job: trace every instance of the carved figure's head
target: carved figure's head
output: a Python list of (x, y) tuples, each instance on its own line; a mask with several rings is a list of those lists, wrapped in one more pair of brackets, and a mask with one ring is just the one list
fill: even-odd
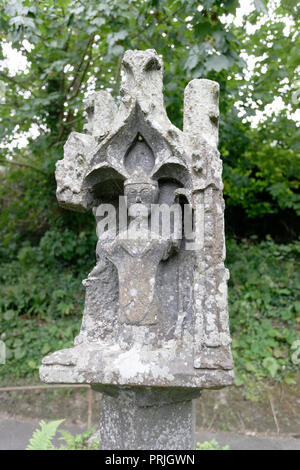
[(140, 204), (146, 207), (149, 215), (151, 208), (151, 204), (157, 203), (158, 197), (158, 185), (157, 181), (151, 179), (149, 176), (142, 172), (134, 172), (125, 182), (124, 194), (127, 198), (128, 209), (135, 204)]

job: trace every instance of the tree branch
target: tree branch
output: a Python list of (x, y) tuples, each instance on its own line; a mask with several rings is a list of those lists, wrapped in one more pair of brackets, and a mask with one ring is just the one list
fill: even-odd
[(116, 75), (115, 79), (117, 84), (119, 83), (121, 72), (121, 68), (122, 62), (124, 55), (125, 52), (123, 52), (119, 58), (117, 68)]
[(11, 165), (14, 165), (20, 167), (24, 167), (29, 168), (42, 174), (47, 176), (47, 173), (40, 169), (33, 166), (29, 164), (12, 161), (5, 159), (0, 159), (0, 163)]
[(91, 47), (93, 43), (94, 35), (91, 39), (90, 44), (90, 49), (88, 54), (88, 58), (86, 62), (85, 66), (80, 79), (77, 83), (76, 89), (74, 86), (75, 92), (69, 99), (70, 101), (77, 97), (78, 94), (87, 72), (90, 65), (91, 59)]
[(94, 34), (92, 35), (91, 35), (87, 42), (86, 46), (79, 62), (77, 66), (75, 71), (73, 80), (72, 81), (68, 88), (67, 93), (69, 93), (74, 86), (78, 78), (78, 73), (79, 75), (82, 66), (84, 62), (84, 59), (89, 48), (93, 42), (94, 38)]
[(13, 83), (21, 88), (25, 89), (25, 90), (30, 92), (34, 96), (36, 96), (32, 90), (25, 85), (26, 84), (21, 83), (13, 77), (10, 76), (5, 74), (4, 72), (0, 71), (0, 77), (7, 81), (9, 81)]

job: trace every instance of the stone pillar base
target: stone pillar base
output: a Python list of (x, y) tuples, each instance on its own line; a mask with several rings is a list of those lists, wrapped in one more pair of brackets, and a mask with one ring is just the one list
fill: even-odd
[(96, 389), (103, 392), (101, 406), (100, 435), (100, 450), (195, 450), (194, 430), (195, 426), (195, 416), (193, 398), (200, 395), (200, 390), (170, 389), (135, 387), (128, 388), (110, 387), (103, 390)]

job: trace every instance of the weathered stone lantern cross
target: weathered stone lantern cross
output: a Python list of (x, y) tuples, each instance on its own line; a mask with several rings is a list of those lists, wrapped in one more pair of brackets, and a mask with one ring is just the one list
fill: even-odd
[[(218, 109), (219, 85), (209, 80), (192, 80), (185, 89), (183, 132), (171, 124), (164, 109), (162, 87), (162, 61), (154, 50), (126, 52), (123, 59), (123, 70), (119, 108), (107, 91), (97, 92), (87, 105), (88, 122), (85, 134), (73, 132), (65, 145), (64, 158), (56, 164), (57, 199), (63, 207), (78, 211), (93, 210), (97, 220), (97, 210), (104, 204), (110, 204), (119, 215), (122, 200), (127, 200), (129, 232), (119, 225), (115, 230), (98, 233), (97, 264), (85, 281), (86, 295), (82, 326), (73, 348), (58, 351), (45, 357), (40, 368), (40, 379), (48, 383), (91, 384), (92, 388), (102, 393), (100, 432), (100, 449), (194, 449), (194, 420), (193, 401), (204, 388), (218, 388), (233, 384), (233, 369), (228, 322), (227, 299), (228, 270), (224, 266), (224, 203), (222, 195), (221, 162), (217, 148), (218, 138)], [(194, 230), (189, 241), (186, 231), (181, 239), (175, 233), (174, 225), (168, 237), (152, 229), (152, 206), (160, 204), (170, 207), (174, 204), (191, 209)], [(147, 207), (143, 216), (135, 207)], [(132, 231), (139, 234), (134, 237), (128, 236)]]

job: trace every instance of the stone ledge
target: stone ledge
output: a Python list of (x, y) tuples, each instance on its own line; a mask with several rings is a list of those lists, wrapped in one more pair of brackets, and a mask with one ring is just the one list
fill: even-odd
[(194, 369), (192, 356), (178, 354), (170, 349), (151, 350), (147, 348), (133, 348), (127, 351), (121, 350), (115, 345), (83, 343), (73, 348), (58, 351), (44, 358), (40, 371), (41, 380), (47, 383), (84, 383), (94, 385), (100, 384), (107, 385), (169, 387), (204, 388), (220, 388), (234, 383), (234, 375), (232, 369), (212, 368)]

